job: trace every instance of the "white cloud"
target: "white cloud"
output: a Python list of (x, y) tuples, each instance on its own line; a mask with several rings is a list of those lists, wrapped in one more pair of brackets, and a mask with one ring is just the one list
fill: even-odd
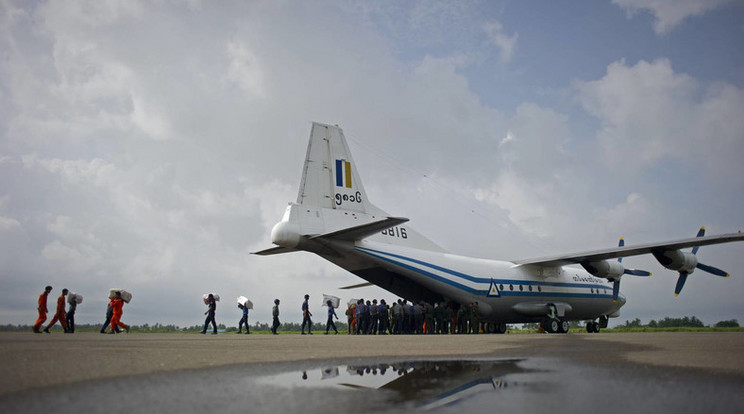
[(235, 41), (230, 41), (227, 46), (227, 53), (230, 59), (230, 63), (227, 76), (229, 80), (234, 82), (250, 96), (255, 96), (259, 97), (264, 94), (263, 87), (263, 75), (260, 64), (256, 56), (250, 51), (248, 47)]
[(608, 66), (606, 75), (600, 80), (576, 83), (578, 98), (586, 111), (601, 120), (602, 128), (599, 133), (600, 155), (607, 165), (624, 168), (632, 175), (665, 161), (678, 161), (698, 164), (702, 162), (707, 169), (708, 174), (740, 174), (744, 172), (738, 159), (744, 148), (741, 133), (744, 128), (744, 90), (729, 84), (718, 84), (705, 85), (688, 75), (675, 73), (668, 59), (659, 59), (652, 62), (641, 61), (631, 67), (621, 60)]
[(500, 59), (502, 63), (506, 63), (510, 62), (516, 49), (516, 45), (518, 37), (518, 33), (511, 36), (504, 33), (503, 23), (497, 21), (491, 21), (484, 24), (483, 28), (490, 42), (500, 50)]
[(623, 8), (627, 11), (629, 18), (640, 11), (647, 11), (654, 15), (655, 19), (654, 24), (654, 29), (657, 34), (662, 35), (667, 34), (686, 19), (691, 17), (700, 16), (735, 0), (612, 0), (613, 3)]

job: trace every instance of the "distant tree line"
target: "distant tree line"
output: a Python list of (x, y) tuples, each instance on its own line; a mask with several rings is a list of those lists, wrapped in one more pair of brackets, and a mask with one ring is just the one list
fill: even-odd
[[(645, 327), (652, 328), (665, 328), (688, 327), (705, 327), (704, 323), (694, 316), (685, 316), (681, 318), (674, 318), (666, 317), (658, 321), (651, 319), (647, 325), (643, 325), (638, 317), (631, 321), (626, 320), (625, 324), (616, 326), (616, 328), (641, 328)], [(717, 322), (713, 327), (739, 327), (738, 321), (735, 318), (730, 320), (722, 321)]]

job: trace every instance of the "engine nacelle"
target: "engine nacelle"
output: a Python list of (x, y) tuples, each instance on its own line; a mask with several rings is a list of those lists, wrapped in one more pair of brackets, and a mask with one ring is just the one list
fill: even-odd
[(656, 252), (651, 252), (659, 262), (663, 266), (668, 269), (689, 274), (693, 272), (698, 263), (696, 256), (689, 252), (683, 252), (679, 250), (668, 250), (670, 251)]
[(286, 248), (295, 248), (299, 244), (301, 236), (300, 235), (300, 225), (294, 222), (282, 221), (274, 226), (271, 233), (271, 240), (273, 243)]
[(607, 279), (612, 281), (619, 280), (624, 273), (625, 270), (623, 265), (617, 261), (604, 261), (592, 262), (582, 262), (581, 264), (585, 270), (594, 276)]

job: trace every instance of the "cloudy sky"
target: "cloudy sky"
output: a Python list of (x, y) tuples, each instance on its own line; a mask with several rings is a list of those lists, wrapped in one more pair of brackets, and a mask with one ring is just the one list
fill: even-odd
[[(0, 323), (31, 324), (36, 318), (35, 301), (45, 285), (53, 284), (55, 297), (64, 286), (85, 296), (76, 318), (82, 323), (102, 323), (108, 288), (121, 286), (134, 294), (122, 320), (133, 323), (199, 324), (203, 321), (202, 293), (215, 292), (223, 297), (216, 321), (235, 325), (240, 316), (233, 298), (245, 294), (257, 305), (250, 320), (268, 322), (273, 297), (283, 300), (283, 319), (299, 322), (302, 294), (311, 294), (317, 320), (324, 320), (319, 295), (395, 299), (390, 294), (372, 287), (350, 292), (336, 289), (363, 281), (309, 253), (261, 257), (249, 253), (270, 247), (270, 230), (296, 195), (312, 120), (342, 126), (372, 202), (393, 215), (411, 218), (411, 226), (453, 252), (471, 256), (512, 260), (609, 247), (622, 235), (628, 244), (692, 237), (703, 224), (711, 235), (744, 230), (744, 2), (721, 0), (631, 0), (555, 2), (491, 1), (135, 1), (0, 1)], [(676, 276), (648, 257), (626, 258), (627, 265), (653, 271), (652, 279), (625, 277), (621, 288), (629, 300), (619, 321), (693, 315), (708, 323), (734, 318), (744, 321), (744, 243), (700, 248), (699, 261), (729, 270), (729, 280), (698, 272), (691, 276), (679, 298), (673, 295)]]

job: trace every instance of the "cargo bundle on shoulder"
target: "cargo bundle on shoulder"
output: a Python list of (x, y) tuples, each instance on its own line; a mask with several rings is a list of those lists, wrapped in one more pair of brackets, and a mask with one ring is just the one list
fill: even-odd
[(253, 309), (253, 305), (252, 301), (251, 301), (244, 296), (239, 296), (237, 299), (237, 303), (244, 306), (248, 309), (251, 310)]
[(332, 307), (337, 309), (340, 305), (340, 298), (335, 296), (324, 294), (323, 295), (323, 301), (322, 305), (327, 307), (327, 302), (331, 300)]
[[(205, 304), (209, 304), (209, 294), (204, 294), (203, 296), (203, 300)], [(217, 294), (212, 294), (214, 298), (215, 302), (220, 301), (220, 296)]]
[(70, 304), (75, 303), (79, 304), (82, 303), (83, 299), (82, 295), (74, 293), (69, 293), (68, 295), (67, 302)]
[(113, 299), (114, 298), (115, 298), (117, 292), (119, 292), (123, 301), (127, 303), (131, 301), (132, 297), (131, 293), (123, 289), (118, 289), (112, 288), (111, 290), (110, 288), (109, 298)]

